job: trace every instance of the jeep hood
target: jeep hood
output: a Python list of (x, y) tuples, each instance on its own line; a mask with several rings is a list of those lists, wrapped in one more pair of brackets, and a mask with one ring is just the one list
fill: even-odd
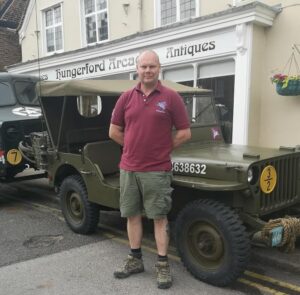
[(219, 143), (211, 143), (205, 144), (196, 142), (183, 145), (172, 153), (172, 165), (174, 177), (173, 183), (177, 185), (207, 190), (226, 190), (230, 191), (246, 189), (248, 186), (247, 174), (250, 166), (259, 162), (267, 162), (268, 159), (272, 159), (294, 153), (296, 152), (291, 149), (279, 149), (265, 148)]
[[(211, 144), (195, 143), (191, 143), (183, 146), (172, 153), (172, 161), (176, 160), (185, 161), (194, 161), (199, 162), (206, 161), (223, 164), (226, 163), (228, 164), (247, 166), (254, 162), (268, 159), (269, 158), (279, 157), (287, 154), (296, 152), (291, 148), (280, 148), (282, 149), (256, 147), (239, 145), (227, 144), (222, 143), (218, 144), (215, 143)], [(223, 160), (226, 159), (226, 162)]]
[(17, 106), (1, 107), (0, 110), (0, 126), (1, 126), (3, 122), (16, 121), (33, 119), (38, 118), (41, 116), (41, 111), (40, 107), (31, 107), (16, 105)]

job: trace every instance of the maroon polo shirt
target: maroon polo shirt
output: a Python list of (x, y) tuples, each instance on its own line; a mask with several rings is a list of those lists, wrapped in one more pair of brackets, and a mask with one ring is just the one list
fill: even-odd
[(112, 124), (124, 127), (124, 146), (120, 164), (120, 168), (129, 171), (137, 171), (141, 172), (152, 171), (171, 171), (171, 165), (170, 154), (172, 150), (172, 127), (174, 126), (177, 130), (189, 128), (190, 125), (186, 109), (182, 99), (175, 91), (163, 86), (159, 81), (156, 88), (147, 98), (140, 89), (140, 83), (135, 87), (122, 94), (118, 100), (114, 109), (111, 120)]

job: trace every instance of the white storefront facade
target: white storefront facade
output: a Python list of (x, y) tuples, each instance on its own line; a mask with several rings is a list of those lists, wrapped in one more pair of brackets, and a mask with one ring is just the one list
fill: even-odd
[[(162, 67), (161, 78), (178, 82), (197, 87), (205, 87), (210, 80), (218, 84), (215, 90), (215, 97), (220, 97), (219, 102), (228, 106), (233, 125), (232, 132), (232, 142), (236, 144), (251, 144), (269, 146), (277, 146), (279, 141), (286, 138), (278, 138), (273, 141), (265, 140), (261, 125), (266, 116), (273, 117), (267, 112), (272, 111), (272, 106), (265, 112), (260, 108), (264, 103), (262, 96), (265, 90), (262, 84), (267, 82), (266, 72), (269, 66), (265, 64), (266, 50), (270, 50), (266, 43), (266, 30), (270, 30), (280, 10), (276, 7), (271, 7), (257, 2), (186, 22), (152, 30), (106, 43), (63, 53), (14, 65), (8, 68), (9, 72), (25, 73), (38, 75), (47, 80), (88, 79), (135, 79), (136, 58), (143, 49), (153, 49), (158, 53)], [(288, 140), (288, 146), (300, 142), (300, 134), (296, 139)], [(261, 68), (263, 63), (266, 67), (265, 73)]]

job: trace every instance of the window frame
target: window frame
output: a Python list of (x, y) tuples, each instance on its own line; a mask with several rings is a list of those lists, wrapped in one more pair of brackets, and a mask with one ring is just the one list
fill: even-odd
[[(64, 25), (63, 14), (63, 3), (61, 2), (57, 3), (55, 3), (55, 4), (42, 10), (42, 14), (43, 32), (43, 36), (44, 42), (43, 40), (45, 56), (46, 55), (51, 55), (64, 52), (64, 28), (63, 23)], [(51, 26), (46, 27), (46, 12), (50, 10), (52, 11), (52, 17), (54, 16), (53, 13), (54, 9), (58, 7), (60, 7), (61, 18), (61, 22), (58, 24), (54, 24)], [(54, 51), (48, 51), (47, 40), (47, 35), (46, 33), (48, 28), (53, 28), (54, 30)], [(62, 46), (62, 48), (57, 50), (56, 48), (55, 33), (55, 28), (57, 27), (60, 26), (61, 28), (62, 36), (61, 40)]]
[[(161, 27), (173, 24), (174, 23), (186, 20), (188, 19), (180, 19), (180, 1), (182, 0), (175, 0), (176, 2), (176, 20), (175, 22), (162, 25), (161, 12), (161, 0), (156, 0), (155, 3), (155, 21), (156, 27)], [(195, 18), (199, 16), (200, 6), (199, 0), (194, 0), (195, 2), (195, 16), (191, 17), (194, 18)]]
[[(85, 14), (85, 0), (81, 0), (80, 3), (81, 26), (82, 36), (82, 46), (91, 46), (95, 44), (99, 44), (107, 42), (110, 40), (109, 27), (109, 0), (106, 0), (106, 9), (101, 10), (92, 12), (93, 13)], [(86, 28), (86, 20), (87, 16), (91, 16), (93, 15), (97, 16), (96, 17), (96, 41), (91, 43), (88, 43), (87, 39)], [(104, 12), (106, 11), (107, 15), (107, 39), (103, 40), (97, 40), (99, 39), (98, 30), (97, 15)], [(92, 0), (94, 1), (94, 5), (96, 5), (96, 0)]]

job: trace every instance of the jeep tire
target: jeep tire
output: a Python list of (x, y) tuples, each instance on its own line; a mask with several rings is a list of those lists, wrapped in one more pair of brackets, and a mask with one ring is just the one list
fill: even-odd
[(59, 195), (61, 206), (62, 212), (67, 223), (72, 230), (77, 233), (84, 234), (89, 234), (95, 231), (97, 227), (99, 220), (99, 208), (97, 204), (92, 203), (88, 201), (88, 197), (85, 185), (81, 177), (77, 175), (72, 175), (63, 180), (59, 190)]
[(176, 221), (175, 235), (178, 252), (184, 265), (196, 278), (216, 286), (225, 286), (236, 280), (244, 271), (248, 263), (250, 254), (250, 241), (245, 228), (242, 224), (238, 216), (233, 210), (218, 202), (212, 200), (204, 199), (191, 202), (180, 212)]

